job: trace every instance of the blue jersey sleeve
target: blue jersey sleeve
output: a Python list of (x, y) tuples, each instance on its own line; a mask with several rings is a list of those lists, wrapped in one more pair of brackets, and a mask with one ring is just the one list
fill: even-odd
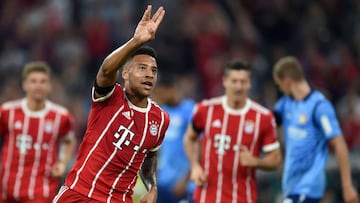
[(283, 97), (281, 98), (275, 103), (274, 108), (274, 112), (281, 114), (283, 113), (284, 109), (285, 98)]
[(284, 108), (285, 102), (285, 97), (283, 97), (279, 99), (274, 106), (273, 112), (276, 122), (276, 123), (278, 126), (282, 125), (283, 119), (283, 115), (285, 107)]
[(319, 127), (326, 139), (330, 139), (336, 136), (338, 136), (342, 134), (340, 126), (335, 112), (334, 108), (330, 102), (326, 100), (324, 100), (319, 104), (315, 110), (315, 121)]

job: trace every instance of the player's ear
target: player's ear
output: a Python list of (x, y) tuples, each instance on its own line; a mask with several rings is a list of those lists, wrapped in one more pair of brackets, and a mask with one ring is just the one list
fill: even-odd
[(23, 81), (22, 79), (22, 89), (25, 93), (27, 90), (27, 82), (25, 78)]
[(226, 80), (227, 78), (224, 74), (222, 77), (222, 83), (225, 88), (226, 86)]
[(125, 80), (127, 80), (129, 76), (128, 77), (129, 73), (129, 68), (124, 67), (122, 71), (122, 78)]
[(129, 77), (129, 73), (131, 66), (131, 60), (128, 60), (123, 66), (122, 74), (122, 78), (125, 80), (127, 80)]
[(52, 83), (50, 79), (48, 87), (48, 91), (51, 92), (53, 88), (52, 87)]

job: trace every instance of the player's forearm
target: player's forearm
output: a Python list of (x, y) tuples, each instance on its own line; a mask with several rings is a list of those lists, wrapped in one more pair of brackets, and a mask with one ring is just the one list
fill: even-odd
[(341, 137), (335, 138), (333, 138), (338, 140), (334, 140), (333, 145), (335, 152), (337, 160), (339, 166), (339, 170), (341, 178), (342, 185), (343, 189), (345, 187), (352, 186), (351, 173), (351, 169), (349, 161), (349, 155), (348, 150), (346, 144), (344, 140), (341, 135)]
[(277, 149), (273, 151), (268, 153), (263, 157), (258, 159), (257, 168), (259, 168), (265, 170), (273, 170), (277, 169), (280, 165), (282, 160), (281, 153), (279, 149)]
[(140, 176), (147, 190), (148, 191), (152, 190), (157, 189), (156, 173), (157, 167), (157, 153), (155, 152), (150, 152), (146, 158), (145, 158), (144, 162), (140, 171)]
[(200, 142), (198, 138), (190, 138), (189, 136), (185, 136), (184, 140), (184, 144), (185, 152), (191, 164), (191, 165), (198, 164), (199, 164), (199, 152)]
[(123, 45), (115, 50), (106, 57), (103, 62), (97, 75), (97, 82), (99, 86), (104, 87), (110, 86), (114, 84), (117, 80), (118, 74), (118, 70), (124, 65), (128, 58), (131, 54), (133, 52), (138, 48), (142, 46), (143, 43), (142, 43), (137, 40), (133, 38), (131, 38), (128, 42)]
[(62, 141), (60, 145), (59, 156), (59, 161), (64, 163), (66, 165), (68, 164), (74, 153), (76, 145), (76, 141), (75, 138), (70, 138), (72, 139)]
[(199, 164), (200, 156), (200, 144), (199, 135), (194, 129), (191, 123), (187, 128), (183, 141), (183, 143), (186, 155), (190, 162), (192, 166), (196, 164)]

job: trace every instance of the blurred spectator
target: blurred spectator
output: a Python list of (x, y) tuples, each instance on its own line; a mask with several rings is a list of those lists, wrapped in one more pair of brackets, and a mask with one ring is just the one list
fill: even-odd
[(194, 57), (197, 70), (201, 80), (202, 90), (201, 92), (203, 97), (208, 98), (217, 95), (221, 90), (222, 83), (221, 79), (222, 73), (222, 66), (225, 62), (222, 56), (224, 55), (229, 45), (226, 41), (230, 31), (230, 26), (226, 19), (222, 10), (218, 7), (214, 1), (195, 1), (191, 4), (188, 4), (185, 21), (185, 34), (190, 39), (195, 56)]
[(341, 119), (341, 124), (345, 138), (350, 150), (354, 152), (356, 151), (359, 152), (360, 150), (359, 145), (360, 147), (360, 81), (358, 78), (356, 81), (352, 82), (345, 95), (339, 103), (337, 107), (339, 115)]

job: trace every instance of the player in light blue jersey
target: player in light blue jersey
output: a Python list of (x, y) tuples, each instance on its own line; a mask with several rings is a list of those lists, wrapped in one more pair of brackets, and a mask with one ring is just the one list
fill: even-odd
[(158, 185), (158, 196), (157, 203), (188, 203), (192, 202), (192, 193), (195, 187), (195, 185), (189, 182), (190, 168), (190, 164), (185, 154), (183, 146), (183, 138), (187, 127), (190, 121), (195, 103), (192, 99), (185, 98), (184, 99), (176, 85), (177, 80), (173, 74), (160, 75), (159, 81), (155, 90), (155, 99), (170, 116), (170, 124), (159, 153), (158, 171), (157, 175)]
[(325, 167), (328, 156), (328, 144), (333, 148), (337, 158), (341, 178), (343, 199), (345, 203), (359, 203), (358, 196), (352, 182), (348, 151), (333, 107), (329, 100), (327, 100), (323, 94), (316, 90), (312, 89), (306, 80), (301, 65), (295, 57), (288, 56), (280, 59), (275, 65), (273, 72), (273, 76), (275, 81), (285, 95), (277, 101), (274, 111), (278, 124), (282, 124), (284, 131), (285, 156), (284, 169), (282, 180), (283, 191), (286, 197), (283, 203), (318, 203), (323, 196), (326, 186)]

